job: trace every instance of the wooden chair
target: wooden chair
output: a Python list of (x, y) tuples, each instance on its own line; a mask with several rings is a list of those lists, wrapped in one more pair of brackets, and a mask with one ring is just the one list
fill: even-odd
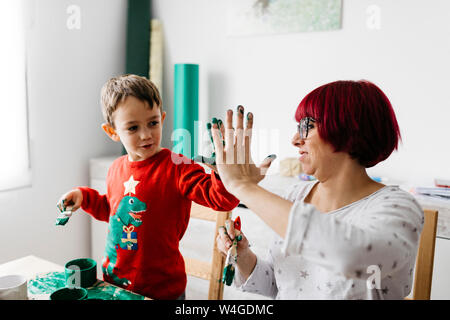
[(223, 212), (215, 211), (209, 208), (193, 203), (192, 202), (191, 214), (191, 218), (193, 218), (215, 222), (215, 228), (212, 261), (211, 262), (202, 261), (184, 256), (186, 272), (188, 275), (209, 281), (209, 285), (208, 300), (223, 300), (223, 293), (224, 285), (222, 282), (222, 276), (225, 260), (217, 248), (216, 243), (216, 238), (218, 234), (218, 229), (220, 226), (224, 226), (227, 219), (231, 219), (231, 211), (227, 212)]
[(430, 300), (432, 280), (434, 261), (434, 256), (438, 215), (438, 211), (434, 210), (424, 210), (424, 224), (419, 243), (419, 246), (416, 260), (414, 280), (412, 300)]

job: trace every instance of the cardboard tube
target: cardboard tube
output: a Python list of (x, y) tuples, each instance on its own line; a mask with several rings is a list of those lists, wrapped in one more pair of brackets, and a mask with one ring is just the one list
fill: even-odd
[(180, 153), (189, 158), (189, 159), (197, 155), (197, 147), (196, 138), (198, 130), (195, 126), (198, 122), (199, 80), (199, 65), (195, 64), (175, 64), (174, 77), (174, 134), (172, 138), (174, 141), (174, 145), (173, 152)]

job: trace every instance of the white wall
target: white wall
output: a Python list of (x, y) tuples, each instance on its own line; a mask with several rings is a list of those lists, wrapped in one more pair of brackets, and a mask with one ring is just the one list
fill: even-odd
[[(263, 139), (253, 148), (260, 158), (270, 153), (277, 153), (280, 159), (298, 154), (290, 141), (296, 129), (293, 118), (295, 109), (302, 98), (315, 87), (328, 82), (341, 79), (368, 79), (380, 86), (390, 99), (396, 112), (403, 138), (403, 145), (389, 159), (373, 168), (368, 172), (400, 181), (412, 181), (419, 183), (431, 183), (434, 177), (450, 177), (450, 149), (448, 125), (450, 118), (450, 105), (449, 92), (450, 56), (450, 1), (444, 0), (423, 1), (415, 0), (343, 0), (342, 29), (334, 31), (301, 33), (265, 36), (233, 37), (226, 36), (227, 16), (227, 1), (215, 0), (153, 0), (153, 16), (162, 20), (165, 40), (165, 56), (163, 96), (168, 114), (165, 131), (165, 145), (170, 146), (170, 134), (172, 129), (173, 81), (173, 64), (187, 62), (198, 63), (200, 67), (200, 119), (204, 121), (209, 117), (224, 116), (226, 109), (241, 104), (255, 113), (256, 126), (255, 130), (267, 135), (273, 133), (272, 141)], [(368, 15), (366, 11), (370, 4), (381, 8), (381, 30), (369, 30), (366, 26)]]
[[(29, 118), (31, 146), (32, 187), (0, 193), (0, 263), (31, 254), (62, 264), (71, 259), (90, 255), (90, 218), (84, 213), (73, 217), (65, 227), (54, 226), (57, 211), (56, 202), (63, 193), (76, 186), (89, 184), (88, 160), (92, 157), (120, 153), (120, 146), (113, 143), (101, 130), (102, 118), (99, 101), (100, 88), (109, 77), (124, 72), (125, 60), (126, 0), (77, 0), (73, 1), (59, 0), (30, 0), (32, 20), (28, 30), (28, 60)], [(81, 8), (81, 30), (70, 30), (65, 26), (68, 16), (66, 8), (73, 3)], [(7, 150), (1, 150), (1, 156), (7, 156)]]

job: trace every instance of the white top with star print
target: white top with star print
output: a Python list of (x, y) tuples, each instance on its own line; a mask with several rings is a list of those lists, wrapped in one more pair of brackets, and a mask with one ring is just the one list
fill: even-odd
[(317, 181), (294, 185), (285, 198), (295, 203), (290, 213), (286, 236), (284, 240), (277, 236), (270, 248), (265, 260), (258, 258), (253, 272), (244, 283), (238, 269), (234, 283), (237, 288), (247, 292), (257, 293), (277, 299), (402, 299), (410, 294), (412, 283), (412, 278), (420, 234), (424, 221), (423, 210), (413, 196), (396, 186), (386, 186), (372, 194), (346, 206), (325, 214), (321, 213), (310, 204), (305, 203), (304, 199)]

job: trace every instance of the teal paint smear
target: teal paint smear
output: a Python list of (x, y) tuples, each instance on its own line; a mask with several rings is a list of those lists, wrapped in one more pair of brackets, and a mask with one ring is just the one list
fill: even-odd
[(28, 285), (28, 290), (30, 294), (49, 294), (53, 293), (56, 289), (64, 288), (66, 283), (65, 278), (65, 272), (51, 272), (42, 276), (38, 276), (34, 279), (29, 280)]
[[(111, 300), (145, 300), (144, 296), (140, 295), (112, 285), (104, 281), (97, 281), (92, 287), (86, 288), (88, 291), (88, 299)], [(28, 281), (28, 290), (29, 294), (34, 295), (50, 294), (59, 289), (66, 287), (65, 272), (51, 272), (37, 277)]]
[(92, 287), (88, 288), (88, 299), (114, 300), (144, 300), (144, 296), (137, 294), (131, 292), (118, 287), (113, 286), (103, 281), (99, 281)]

